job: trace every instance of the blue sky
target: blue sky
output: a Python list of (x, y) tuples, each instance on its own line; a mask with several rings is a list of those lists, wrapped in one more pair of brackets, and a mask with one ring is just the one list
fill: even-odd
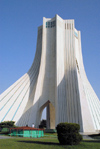
[(64, 19), (74, 19), (75, 21), (75, 25), (76, 29), (81, 31), (81, 37), (83, 57), (84, 64), (87, 76), (92, 86), (100, 100), (100, 0), (0, 0), (0, 94), (5, 90), (23, 75), (26, 73), (31, 66), (32, 62), (33, 62), (36, 49), (37, 33), (37, 27), (41, 25), (42, 25), (42, 21), (43, 17), (50, 18), (54, 17), (56, 13), (57, 14)]

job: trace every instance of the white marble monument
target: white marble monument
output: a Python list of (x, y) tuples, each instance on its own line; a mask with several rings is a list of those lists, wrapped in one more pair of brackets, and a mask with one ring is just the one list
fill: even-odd
[(85, 72), (83, 63), (81, 47), (81, 38), (80, 31), (77, 31), (75, 28), (74, 20), (64, 20), (57, 15), (53, 18), (43, 18), (43, 25), (38, 28), (38, 32), (36, 52), (34, 61), (29, 71), (5, 91), (1, 94), (0, 99), (0, 122), (4, 121), (11, 120), (15, 121), (17, 126), (26, 126), (26, 125), (30, 126), (34, 123), (36, 128), (39, 126), (43, 109), (47, 106), (47, 128), (55, 128), (56, 125), (61, 122), (65, 122), (76, 123), (80, 124), (80, 131), (90, 133), (98, 132), (100, 129), (100, 102), (88, 80)]

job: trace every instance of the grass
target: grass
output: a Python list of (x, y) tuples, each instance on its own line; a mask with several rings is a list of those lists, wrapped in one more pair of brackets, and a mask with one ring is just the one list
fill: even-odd
[(71, 146), (67, 145), (60, 145), (57, 138), (47, 137), (34, 139), (32, 138), (24, 138), (14, 137), (16, 138), (6, 139), (1, 139), (0, 142), (0, 149), (35, 149), (33, 148), (38, 149), (100, 149), (100, 141), (96, 140), (84, 140), (78, 145)]
[(44, 133), (44, 138), (57, 138), (57, 133)]

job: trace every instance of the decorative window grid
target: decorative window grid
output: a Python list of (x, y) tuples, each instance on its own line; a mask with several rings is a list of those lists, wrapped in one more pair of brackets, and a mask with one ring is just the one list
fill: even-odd
[(56, 23), (56, 21), (51, 21), (53, 22), (46, 22), (46, 28), (50, 28), (55, 27)]

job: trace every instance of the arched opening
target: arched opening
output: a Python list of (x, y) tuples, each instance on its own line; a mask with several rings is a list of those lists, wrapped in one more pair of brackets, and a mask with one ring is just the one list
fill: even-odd
[(42, 127), (41, 125), (44, 125), (45, 121), (46, 123), (46, 128), (49, 129), (55, 129), (55, 108), (49, 100), (48, 102), (47, 102), (43, 105), (42, 106), (40, 109), (40, 114), (41, 112), (40, 116), (41, 115), (40, 119), (40, 123), (39, 126)]
[(47, 107), (45, 107), (42, 112), (41, 117), (41, 119), (39, 127), (42, 128), (47, 128), (47, 111), (46, 113)]
[(41, 121), (42, 119), (46, 120), (46, 113), (47, 107), (45, 107), (42, 112)]

